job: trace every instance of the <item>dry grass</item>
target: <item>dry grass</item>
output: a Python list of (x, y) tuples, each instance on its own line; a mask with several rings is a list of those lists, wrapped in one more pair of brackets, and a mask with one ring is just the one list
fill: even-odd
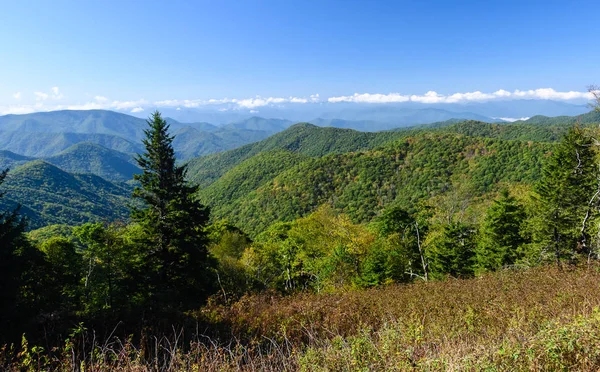
[(157, 352), (152, 357), (130, 343), (114, 340), (87, 353), (63, 351), (46, 360), (30, 350), (17, 358), (5, 351), (5, 360), (12, 358), (15, 371), (23, 366), (28, 356), (31, 368), (49, 366), (61, 370), (74, 370), (84, 363), (86, 371), (102, 370), (349, 370), (599, 370), (600, 365), (600, 275), (596, 268), (570, 268), (561, 271), (554, 267), (542, 267), (523, 271), (506, 271), (469, 280), (451, 280), (318, 295), (307, 294), (285, 297), (267, 294), (246, 297), (230, 307), (215, 307), (203, 309), (201, 317), (229, 330), (226, 345), (201, 336), (183, 349), (176, 335), (155, 341)]

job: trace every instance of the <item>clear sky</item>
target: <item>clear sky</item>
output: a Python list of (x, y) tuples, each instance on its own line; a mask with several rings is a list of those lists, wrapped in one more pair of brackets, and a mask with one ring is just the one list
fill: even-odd
[(560, 92), (585, 91), (587, 85), (600, 82), (600, 54), (597, 43), (600, 1), (399, 1), (314, 1), (310, 0), (246, 1), (167, 1), (99, 0), (93, 1), (5, 0), (0, 2), (0, 106), (7, 112), (18, 112), (20, 107), (38, 107), (109, 102), (153, 102), (161, 100), (196, 100), (267, 97), (308, 97), (316, 93), (322, 99), (359, 93), (421, 95), (431, 90), (443, 95), (480, 91), (484, 93), (550, 88)]

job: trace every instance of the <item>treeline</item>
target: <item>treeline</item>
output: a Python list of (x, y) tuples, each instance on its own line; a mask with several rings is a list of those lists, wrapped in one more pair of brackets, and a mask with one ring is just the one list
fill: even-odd
[[(157, 112), (150, 119), (144, 142), (145, 152), (136, 159), (143, 173), (135, 177), (139, 185), (131, 196), (141, 204), (132, 207), (130, 224), (89, 223), (78, 226), (54, 226), (25, 235), (25, 221), (15, 209), (0, 214), (0, 294), (1, 343), (17, 342), (23, 333), (51, 347), (63, 341), (73, 329), (92, 328), (102, 337), (135, 335), (137, 343), (149, 342), (147, 336), (168, 333), (176, 323), (195, 333), (198, 322), (212, 323), (199, 309), (207, 302), (230, 304), (246, 294), (272, 290), (286, 295), (305, 290), (319, 292), (452, 277), (463, 278), (508, 267), (529, 267), (552, 261), (561, 265), (597, 259), (600, 247), (599, 212), (600, 179), (596, 130), (572, 126), (560, 143), (552, 147), (512, 141), (501, 142), (437, 133), (395, 143), (377, 149), (307, 160), (305, 156), (284, 151), (269, 152), (247, 161), (247, 169), (257, 169), (256, 176), (245, 180), (236, 172), (223, 179), (242, 183), (231, 188), (223, 198), (244, 198), (244, 192), (264, 183), (268, 175), (290, 168), (257, 192), (249, 193), (257, 205), (252, 214), (239, 210), (240, 218), (254, 218), (255, 228), (250, 232), (227, 220), (209, 220), (209, 210), (196, 199), (198, 189), (185, 182), (186, 166), (177, 166), (167, 124)], [(283, 204), (274, 189), (293, 190), (296, 197)], [(474, 155), (483, 152), (491, 155), (473, 161)], [(298, 174), (307, 180), (300, 184)]]
[[(231, 297), (239, 296), (249, 289), (258, 290), (269, 288), (287, 293), (307, 289), (317, 291), (365, 287), (418, 280), (442, 279), (447, 277), (464, 278), (509, 267), (516, 268), (530, 267), (550, 262), (573, 264), (597, 259), (599, 252), (599, 218), (600, 174), (598, 170), (598, 149), (592, 132), (574, 126), (555, 148), (542, 169), (541, 179), (533, 186), (509, 182), (497, 192), (478, 193), (478, 185), (466, 177), (456, 178), (448, 190), (407, 208), (400, 202), (392, 203), (368, 224), (354, 224), (351, 215), (337, 212), (329, 202), (310, 215), (288, 222), (276, 222), (252, 240), (238, 230), (228, 230), (216, 239), (211, 249), (224, 271)], [(228, 294), (225, 286), (223, 295)]]

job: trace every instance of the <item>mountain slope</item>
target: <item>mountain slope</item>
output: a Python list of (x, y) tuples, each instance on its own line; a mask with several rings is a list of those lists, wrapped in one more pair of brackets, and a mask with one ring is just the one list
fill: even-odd
[(7, 192), (0, 202), (5, 206), (20, 204), (24, 207), (21, 212), (30, 220), (30, 228), (34, 229), (50, 224), (66, 224), (73, 225), (91, 221), (104, 221), (108, 222), (120, 219), (127, 219), (129, 212), (127, 206), (131, 193), (130, 189), (123, 184), (114, 184), (100, 177), (92, 175), (77, 175), (68, 173), (51, 164), (40, 160), (36, 160), (25, 164), (11, 171), (2, 187)]
[(237, 166), (229, 171), (215, 182), (206, 188), (200, 191), (199, 195), (202, 200), (210, 201), (210, 204), (216, 209), (222, 211), (229, 210), (234, 201), (247, 195), (269, 181), (282, 172), (310, 158), (308, 156), (284, 150), (273, 150), (262, 152), (242, 162)]
[(0, 150), (0, 171), (9, 168), (13, 168), (35, 159), (28, 157), (24, 156), (5, 150)]
[[(539, 178), (542, 160), (553, 145), (472, 137), (449, 133), (425, 133), (400, 140), (372, 150), (329, 155), (310, 159), (297, 163), (253, 191), (232, 200), (221, 199), (213, 195), (236, 195), (231, 191), (216, 192), (218, 181), (200, 193), (208, 204), (212, 206), (216, 216), (227, 218), (251, 234), (255, 234), (277, 221), (289, 221), (309, 213), (323, 203), (329, 203), (358, 222), (369, 221), (390, 202), (410, 206), (422, 199), (447, 190), (456, 177), (466, 177), (477, 193), (484, 193), (493, 190), (499, 182), (533, 182)], [(238, 172), (236, 167), (226, 174)]]
[(171, 130), (178, 130), (185, 127), (190, 127), (196, 129), (200, 131), (210, 132), (218, 130), (218, 126), (209, 123), (203, 122), (186, 123), (182, 123), (174, 119), (167, 117), (165, 119), (170, 126)]
[(132, 179), (134, 174), (142, 172), (137, 166), (133, 164), (133, 159), (130, 155), (116, 151), (108, 149), (96, 144), (87, 142), (83, 142), (72, 146), (59, 154), (43, 159), (69, 173), (90, 173), (112, 181), (128, 181)]
[(534, 116), (526, 120), (517, 122), (518, 123), (524, 123), (538, 125), (546, 125), (569, 124), (574, 124), (578, 123), (583, 124), (589, 124), (600, 123), (600, 112), (592, 111), (581, 115), (573, 116), (560, 116), (552, 117), (544, 116), (540, 115)]
[(316, 157), (332, 154), (371, 149), (389, 142), (421, 133), (431, 132), (463, 134), (469, 136), (514, 140), (544, 142), (553, 142), (559, 140), (571, 124), (574, 118), (568, 116), (569, 120), (558, 119), (550, 125), (537, 125), (526, 123), (489, 123), (478, 121), (462, 121), (455, 119), (436, 123), (404, 128), (398, 128), (393, 131), (377, 132), (358, 132), (353, 130), (328, 127), (319, 127), (306, 123), (295, 124), (286, 130), (259, 142), (251, 144), (232, 150), (190, 160), (188, 174), (190, 179), (204, 188), (208, 186), (231, 169), (241, 162), (261, 152), (266, 151), (281, 149)]
[(432, 128), (431, 131), (454, 133), (470, 136), (492, 138), (508, 140), (534, 141), (537, 142), (555, 142), (561, 139), (568, 129), (572, 124), (565, 123), (553, 125), (514, 124), (497, 124), (485, 123), (477, 121), (463, 121), (436, 128)]
[(331, 127), (348, 129), (352, 129), (360, 131), (368, 132), (372, 132), (390, 129), (390, 124), (386, 123), (379, 122), (371, 120), (353, 120), (333, 119), (329, 119), (317, 118), (309, 121), (310, 123), (321, 127)]
[(193, 159), (188, 164), (188, 178), (202, 187), (206, 187), (222, 176), (229, 170), (243, 161), (261, 152), (273, 150), (285, 150), (310, 156), (321, 156), (332, 153), (341, 153), (366, 149), (406, 136), (406, 133), (392, 132), (366, 133), (348, 129), (328, 128), (323, 128), (307, 123), (299, 123), (262, 141), (254, 143), (229, 151)]
[(451, 119), (474, 120), (490, 122), (498, 121), (491, 117), (464, 111), (451, 111), (437, 107), (423, 107), (419, 105), (412, 107), (407, 107), (403, 105), (387, 104), (366, 104), (358, 106), (348, 105), (344, 105), (339, 109), (319, 116), (324, 119), (340, 119), (359, 122), (362, 121), (371, 121), (385, 124), (378, 130), (386, 130), (401, 127), (445, 121)]
[(41, 112), (22, 115), (12, 115), (0, 116), (0, 131), (40, 132), (43, 133), (67, 133), (106, 134), (119, 136), (128, 140), (137, 142), (144, 137), (143, 131), (147, 125), (145, 120), (128, 115), (106, 110), (62, 110), (64, 111)]
[(228, 150), (261, 140), (268, 137), (270, 133), (265, 131), (229, 128), (219, 128), (209, 132), (199, 130), (190, 126), (186, 126), (174, 132), (175, 137), (173, 143), (176, 153), (177, 158), (181, 160), (187, 160), (199, 156), (211, 154)]
[(252, 117), (247, 119), (231, 123), (224, 126), (222, 128), (231, 129), (239, 129), (252, 130), (263, 131), (268, 132), (272, 134), (282, 131), (286, 129), (294, 123), (290, 120), (280, 119), (268, 119), (260, 117)]
[(32, 157), (46, 157), (55, 155), (76, 144), (82, 142), (90, 142), (98, 144), (106, 148), (125, 153), (132, 154), (141, 151), (141, 144), (132, 142), (120, 137), (114, 135), (98, 134), (74, 133), (42, 133), (20, 132), (11, 131), (13, 132), (0, 132), (0, 149), (7, 150), (19, 154)]

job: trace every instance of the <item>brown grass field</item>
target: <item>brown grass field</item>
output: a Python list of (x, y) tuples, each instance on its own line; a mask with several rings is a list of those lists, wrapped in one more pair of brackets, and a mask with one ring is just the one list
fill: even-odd
[(7, 346), (0, 353), (1, 362), (11, 370), (160, 371), (298, 370), (307, 371), (363, 371), (378, 370), (419, 371), (519, 371), (523, 370), (556, 371), (600, 371), (600, 273), (597, 267), (565, 267), (561, 270), (553, 266), (523, 270), (509, 270), (464, 280), (456, 279), (323, 294), (300, 294), (286, 297), (270, 294), (247, 296), (230, 306), (209, 306), (196, 315), (202, 322), (222, 330), (219, 338), (199, 336), (192, 343), (182, 343), (180, 333), (155, 341), (154, 354), (125, 340), (108, 340), (101, 344), (67, 342), (64, 347), (51, 353), (28, 346), (17, 354)]

